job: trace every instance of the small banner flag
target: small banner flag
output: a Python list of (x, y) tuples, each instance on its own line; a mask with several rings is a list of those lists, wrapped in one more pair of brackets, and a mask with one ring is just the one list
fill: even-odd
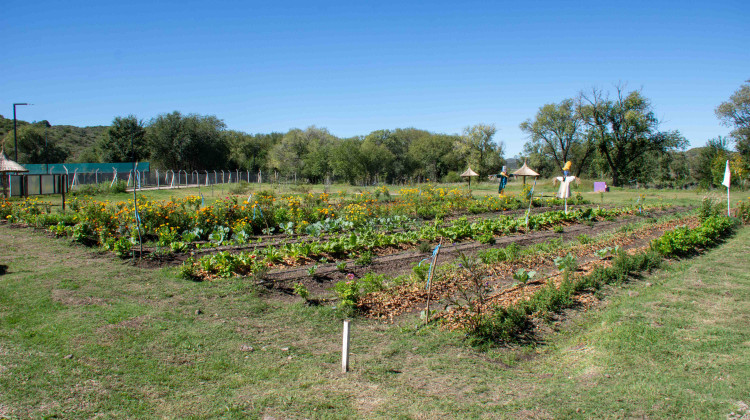
[(722, 183), (722, 185), (726, 186), (728, 189), (730, 186), (731, 173), (730, 170), (729, 162), (727, 159), (726, 164), (724, 176)]
[(725, 169), (724, 178), (721, 185), (725, 185), (727, 188), (727, 216), (729, 217), (731, 214), (730, 193), (731, 175), (729, 164), (729, 160), (727, 160)]

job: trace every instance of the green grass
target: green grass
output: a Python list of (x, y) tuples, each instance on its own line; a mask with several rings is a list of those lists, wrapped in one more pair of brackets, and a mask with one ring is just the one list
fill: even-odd
[[(705, 195), (721, 200), (726, 198), (725, 191), (683, 190), (663, 189), (665, 190), (649, 189), (611, 188), (611, 192), (603, 193), (593, 193), (593, 180), (583, 180), (580, 185), (573, 185), (573, 193), (580, 192), (584, 198), (594, 204), (613, 205), (634, 205), (643, 194), (641, 201), (647, 204), (658, 204), (662, 203), (685, 206), (698, 206)], [(202, 194), (207, 202), (230, 195), (237, 184), (218, 184), (211, 187), (197, 187), (140, 191), (138, 194), (153, 200), (164, 200)], [(323, 193), (327, 188), (320, 184), (313, 185), (273, 184), (266, 183), (262, 184), (250, 183), (246, 194), (262, 191), (273, 191), (278, 194)], [(352, 186), (345, 184), (332, 184), (327, 189), (329, 193), (336, 194), (342, 191), (350, 195), (366, 191), (375, 192), (376, 186), (366, 187)], [(473, 183), (471, 189), (473, 196), (497, 195), (497, 184), (488, 182)], [(554, 186), (551, 179), (538, 180), (535, 190), (535, 196), (543, 195), (549, 197), (554, 196), (558, 187)], [(93, 198), (103, 201), (108, 200), (115, 202), (131, 200), (134, 195), (130, 192), (115, 194), (97, 194)], [(518, 194), (523, 186), (522, 181), (514, 181), (509, 183), (506, 189), (506, 194)], [(41, 196), (41, 199), (58, 205), (62, 202), (59, 195)], [(468, 189), (467, 183), (437, 184), (442, 187)], [(388, 187), (392, 195), (398, 194), (399, 186), (390, 185)], [(744, 198), (746, 194), (738, 193), (736, 199)], [(68, 195), (68, 202), (74, 196)]]
[(7, 273), (0, 276), (0, 417), (142, 417), (201, 418), (205, 417), (378, 418), (576, 417), (725, 418), (742, 400), (747, 404), (750, 379), (750, 260), (750, 229), (744, 228), (719, 248), (619, 288), (606, 290), (608, 304), (602, 308), (573, 314), (558, 333), (551, 333), (538, 343), (480, 353), (465, 346), (462, 334), (440, 331), (434, 327), (415, 329), (420, 320), (410, 317), (390, 325), (358, 318), (353, 321), (351, 372), (340, 374), (340, 316), (330, 307), (305, 307), (298, 298), (266, 295), (242, 279), (197, 283), (176, 279), (176, 269), (143, 270), (26, 229), (0, 228), (0, 263), (8, 266)]

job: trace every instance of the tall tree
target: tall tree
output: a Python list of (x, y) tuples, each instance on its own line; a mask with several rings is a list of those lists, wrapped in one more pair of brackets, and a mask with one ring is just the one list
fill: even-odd
[(464, 129), (460, 148), (465, 156), (468, 163), (474, 167), (481, 177), (499, 171), (504, 163), (504, 146), (502, 142), (498, 143), (493, 140), (496, 130), (494, 124), (490, 125), (484, 124), (477, 124)]
[(271, 149), (268, 162), (269, 168), (278, 170), (283, 175), (290, 176), (295, 173), (299, 176), (308, 178), (313, 182), (321, 180), (330, 170), (327, 149), (336, 138), (329, 133), (327, 129), (311, 126), (304, 130), (294, 128), (286, 133), (280, 142)]
[(714, 111), (723, 124), (735, 128), (729, 135), (735, 140), (738, 152), (744, 157), (747, 162), (750, 162), (750, 79), (730, 96), (729, 100), (722, 103)]
[(231, 162), (231, 166), (256, 172), (260, 169), (265, 169), (267, 165), (268, 156), (271, 149), (282, 140), (284, 134), (276, 132), (265, 134), (258, 134), (252, 135), (237, 131), (230, 130), (225, 132), (225, 138), (230, 151), (229, 158)]
[(725, 137), (720, 136), (716, 138), (708, 140), (707, 145), (701, 149), (694, 165), (694, 177), (698, 180), (699, 184), (705, 188), (719, 186), (723, 179), (726, 162), (729, 156), (729, 140)]
[(593, 140), (587, 136), (583, 128), (583, 118), (576, 110), (575, 101), (571, 99), (566, 99), (557, 104), (547, 104), (541, 107), (533, 120), (529, 119), (520, 124), (520, 128), (529, 135), (530, 141), (524, 148), (529, 154), (534, 153), (552, 160), (556, 166), (560, 172), (567, 161), (572, 161), (576, 176), (580, 176), (581, 173), (588, 164), (596, 149)]
[(618, 85), (614, 99), (610, 99), (602, 92), (595, 89), (589, 94), (581, 94), (578, 107), (591, 136), (595, 139), (598, 151), (606, 162), (615, 186), (622, 186), (626, 180), (637, 178), (644, 169), (645, 155), (650, 152), (664, 152), (685, 146), (688, 142), (678, 131), (662, 132), (658, 130), (659, 123), (649, 101), (638, 90), (625, 94), (622, 87)]
[(65, 161), (69, 153), (58, 146), (54, 140), (45, 135), (45, 130), (34, 125), (26, 125), (18, 129), (18, 149), (19, 163), (39, 164), (48, 163), (57, 163)]
[(423, 134), (412, 141), (409, 148), (409, 154), (411, 158), (416, 164), (414, 175), (420, 175), (431, 180), (438, 181), (451, 170), (457, 170), (460, 166), (465, 164), (465, 159), (458, 159), (456, 152), (456, 147), (462, 145), (462, 139), (456, 136), (441, 134), (434, 134), (424, 131)]
[(153, 119), (149, 125), (147, 132), (147, 138), (152, 150), (152, 159), (156, 165), (167, 169), (196, 170), (223, 168), (234, 169), (229, 167), (229, 149), (223, 131), (225, 127), (223, 121), (214, 116), (204, 116), (193, 114), (185, 116), (176, 111), (169, 114), (162, 114)]
[(334, 144), (331, 149), (331, 155), (330, 159), (333, 175), (348, 182), (353, 185), (358, 181), (363, 180), (363, 175), (365, 171), (360, 149), (362, 142), (360, 138), (355, 137), (342, 140)]
[(126, 117), (116, 117), (104, 135), (99, 139), (98, 146), (101, 152), (101, 156), (104, 162), (121, 162), (142, 161), (150, 156), (150, 149), (146, 142), (146, 132), (143, 122), (133, 115), (129, 115)]

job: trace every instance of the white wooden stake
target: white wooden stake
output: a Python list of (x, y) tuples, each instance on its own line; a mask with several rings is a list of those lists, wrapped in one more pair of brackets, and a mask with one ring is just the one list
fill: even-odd
[(349, 368), (349, 348), (350, 326), (350, 321), (345, 319), (343, 326), (343, 334), (342, 357), (342, 372), (344, 373), (348, 372)]

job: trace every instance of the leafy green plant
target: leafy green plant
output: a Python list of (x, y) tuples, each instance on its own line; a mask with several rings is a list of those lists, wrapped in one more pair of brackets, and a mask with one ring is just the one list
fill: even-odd
[(372, 252), (368, 251), (363, 251), (356, 260), (355, 260), (357, 264), (365, 266), (372, 264), (373, 260), (373, 256)]
[(73, 226), (71, 237), (73, 241), (86, 245), (92, 245), (96, 243), (96, 237), (95, 232), (93, 226), (90, 222), (84, 221)]
[(513, 278), (523, 285), (525, 285), (536, 276), (536, 271), (528, 271), (523, 268), (519, 268), (514, 274), (513, 272)]
[(476, 238), (480, 243), (487, 244), (494, 244), (496, 241), (494, 236), (491, 232), (487, 232), (480, 235)]
[(426, 260), (421, 263), (414, 263), (412, 266), (412, 273), (411, 275), (415, 283), (426, 283), (429, 270), (429, 264)]
[(604, 258), (609, 254), (612, 249), (613, 248), (607, 247), (605, 247), (594, 252), (595, 255), (600, 258)]
[(346, 313), (350, 313), (354, 311), (358, 302), (360, 294), (359, 293), (359, 286), (355, 280), (351, 280), (347, 281), (342, 281), (338, 282), (333, 286), (339, 300), (339, 308)]
[(188, 247), (188, 246), (185, 242), (179, 241), (175, 241), (169, 244), (170, 248), (173, 252), (180, 253), (187, 251)]
[(189, 257), (180, 267), (179, 276), (184, 279), (189, 280), (198, 280), (200, 279), (197, 273), (196, 269), (195, 258)]
[(388, 277), (386, 275), (369, 272), (360, 278), (357, 282), (359, 286), (361, 294), (366, 294), (378, 291), (385, 290), (385, 284), (388, 280)]
[(592, 238), (586, 234), (581, 234), (579, 235), (578, 235), (576, 239), (577, 239), (579, 243), (584, 245), (592, 242)]
[(563, 277), (565, 281), (569, 280), (571, 274), (577, 270), (578, 264), (577, 260), (573, 254), (569, 253), (563, 257), (558, 257), (554, 259), (554, 263), (557, 268), (563, 272)]
[(341, 272), (346, 272), (347, 267), (347, 263), (346, 261), (342, 261), (336, 264), (336, 266), (337, 270)]
[(460, 253), (457, 259), (458, 275), (465, 281), (457, 282), (457, 293), (449, 297), (448, 300), (451, 304), (465, 308), (469, 314), (469, 320), (470, 328), (474, 328), (484, 322), (485, 310), (485, 306), (493, 289), (484, 272), (481, 268), (481, 261), (475, 257)]
[(47, 229), (57, 237), (67, 236), (70, 230), (64, 223), (65, 222), (60, 222), (55, 225), (51, 226)]
[(127, 258), (132, 250), (133, 242), (130, 237), (121, 237), (115, 241), (113, 245), (113, 250), (116, 255), (121, 258)]
[(294, 294), (295, 294), (301, 297), (305, 301), (309, 300), (310, 294), (308, 290), (304, 284), (298, 282), (294, 284), (293, 289)]
[(564, 227), (560, 225), (558, 225), (554, 227), (553, 230), (555, 233), (563, 233), (564, 231)]
[(223, 226), (216, 226), (213, 232), (209, 236), (209, 240), (219, 246), (225, 243), (229, 239), (230, 233), (230, 228)]
[(318, 264), (314, 264), (307, 269), (307, 271), (309, 275), (314, 277), (316, 274), (318, 268)]

